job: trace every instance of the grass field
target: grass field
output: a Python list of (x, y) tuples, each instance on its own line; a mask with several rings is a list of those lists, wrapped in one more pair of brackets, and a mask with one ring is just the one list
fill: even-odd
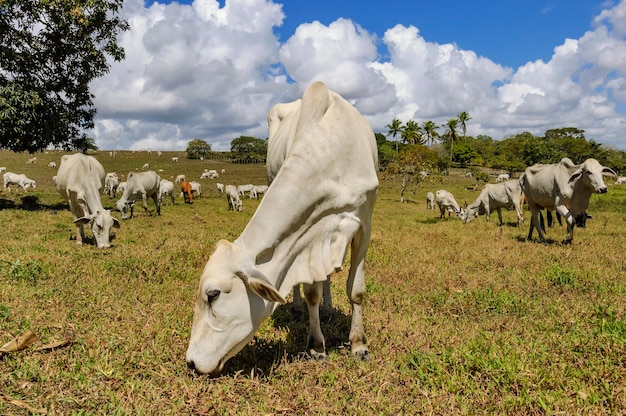
[[(444, 187), (461, 201), (472, 202), (479, 192), (464, 189), (475, 184), (470, 178), (450, 177), (422, 185), (409, 203), (399, 203), (401, 182), (382, 178), (366, 269), (367, 289), (364, 316), (372, 360), (364, 362), (353, 359), (345, 349), (349, 328), (349, 306), (344, 292), (345, 271), (332, 277), (335, 312), (323, 325), (330, 357), (324, 363), (309, 361), (301, 352), (306, 348), (307, 322), (293, 321), (289, 305), (280, 306), (265, 322), (252, 343), (227, 363), (221, 377), (196, 376), (187, 369), (184, 358), (191, 326), (193, 300), (202, 269), (218, 239), (236, 239), (260, 202), (245, 199), (243, 212), (228, 211), (226, 199), (217, 195), (214, 181), (198, 179), (203, 169), (227, 170), (218, 181), (228, 184), (265, 183), (264, 166), (185, 160), (181, 154), (118, 153), (114, 159), (105, 151), (96, 155), (108, 172), (126, 173), (147, 164), (168, 180), (181, 172), (203, 184), (204, 195), (188, 206), (178, 197), (174, 206), (162, 206), (162, 217), (149, 217), (139, 207), (133, 220), (123, 221), (111, 249), (99, 250), (90, 245), (76, 246), (71, 214), (53, 186), (49, 160), (59, 162), (61, 152), (41, 153), (36, 164), (25, 164), (30, 155), (0, 152), (0, 165), (38, 181), (35, 191), (0, 194), (0, 207), (3, 241), (0, 247), (0, 346), (31, 330), (39, 339), (26, 349), (0, 355), (0, 415), (44, 414), (55, 415), (255, 414), (273, 415), (529, 414), (626, 414), (626, 261), (626, 188), (609, 184), (609, 194), (592, 196), (586, 229), (575, 229), (573, 245), (560, 245), (566, 230), (558, 225), (547, 232), (548, 243), (527, 242), (529, 213), (525, 210), (526, 224), (518, 228), (514, 211), (504, 212), (505, 226), (497, 226), (497, 216), (464, 224), (454, 218), (439, 220), (438, 212), (425, 209), (425, 193)], [(115, 200), (102, 196), (104, 207), (113, 208)], [(171, 156), (181, 156), (179, 164), (170, 163)]]

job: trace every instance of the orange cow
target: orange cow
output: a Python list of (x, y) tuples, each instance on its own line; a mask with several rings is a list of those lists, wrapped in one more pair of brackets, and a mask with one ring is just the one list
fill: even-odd
[(193, 199), (192, 188), (191, 183), (186, 181), (181, 181), (180, 186), (181, 186), (181, 190), (183, 194), (184, 198), (184, 202), (189, 204), (193, 203)]

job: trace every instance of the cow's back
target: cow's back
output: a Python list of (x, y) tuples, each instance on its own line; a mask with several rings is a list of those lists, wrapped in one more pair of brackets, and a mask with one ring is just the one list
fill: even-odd
[(563, 158), (559, 163), (551, 164), (538, 164), (528, 167), (520, 179), (521, 188), (528, 201), (529, 205), (535, 205), (539, 207), (554, 209), (556, 204), (557, 199), (567, 198), (572, 189), (569, 183), (569, 179), (576, 167), (569, 158)]
[(62, 156), (59, 168), (56, 176), (57, 190), (67, 198), (68, 191), (77, 192), (84, 191), (84, 187), (91, 186), (98, 191), (104, 186), (105, 172), (103, 166), (94, 157), (77, 153), (75, 154)]

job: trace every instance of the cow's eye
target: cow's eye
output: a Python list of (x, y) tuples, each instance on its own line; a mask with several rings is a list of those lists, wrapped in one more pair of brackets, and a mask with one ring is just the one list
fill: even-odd
[(220, 294), (221, 293), (220, 291), (215, 289), (216, 290), (211, 290), (207, 292), (207, 303), (210, 304), (216, 300)]

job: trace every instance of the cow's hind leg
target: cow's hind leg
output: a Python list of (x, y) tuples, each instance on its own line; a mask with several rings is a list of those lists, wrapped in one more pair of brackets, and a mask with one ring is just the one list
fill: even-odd
[(351, 345), (351, 352), (365, 360), (369, 359), (369, 354), (363, 322), (362, 309), (366, 286), (364, 272), (365, 258), (369, 243), (369, 232), (361, 228), (353, 238), (351, 248), (351, 264), (346, 289), (352, 308), (352, 313), (351, 326), (349, 338)]
[(301, 285), (297, 284), (293, 286), (293, 292), (292, 313), (294, 320), (301, 320), (303, 313), (303, 302), (302, 297), (300, 291), (300, 286)]
[(309, 284), (303, 284), (304, 295), (306, 299), (309, 316), (309, 333), (307, 350), (313, 359), (320, 360), (326, 358), (325, 344), (325, 340), (321, 330), (319, 311), (319, 306), (322, 299), (323, 291), (323, 282), (320, 281)]
[(327, 276), (327, 280), (323, 283), (323, 305), (320, 313), (322, 317), (327, 318), (331, 316), (333, 311), (331, 291), (330, 276)]

